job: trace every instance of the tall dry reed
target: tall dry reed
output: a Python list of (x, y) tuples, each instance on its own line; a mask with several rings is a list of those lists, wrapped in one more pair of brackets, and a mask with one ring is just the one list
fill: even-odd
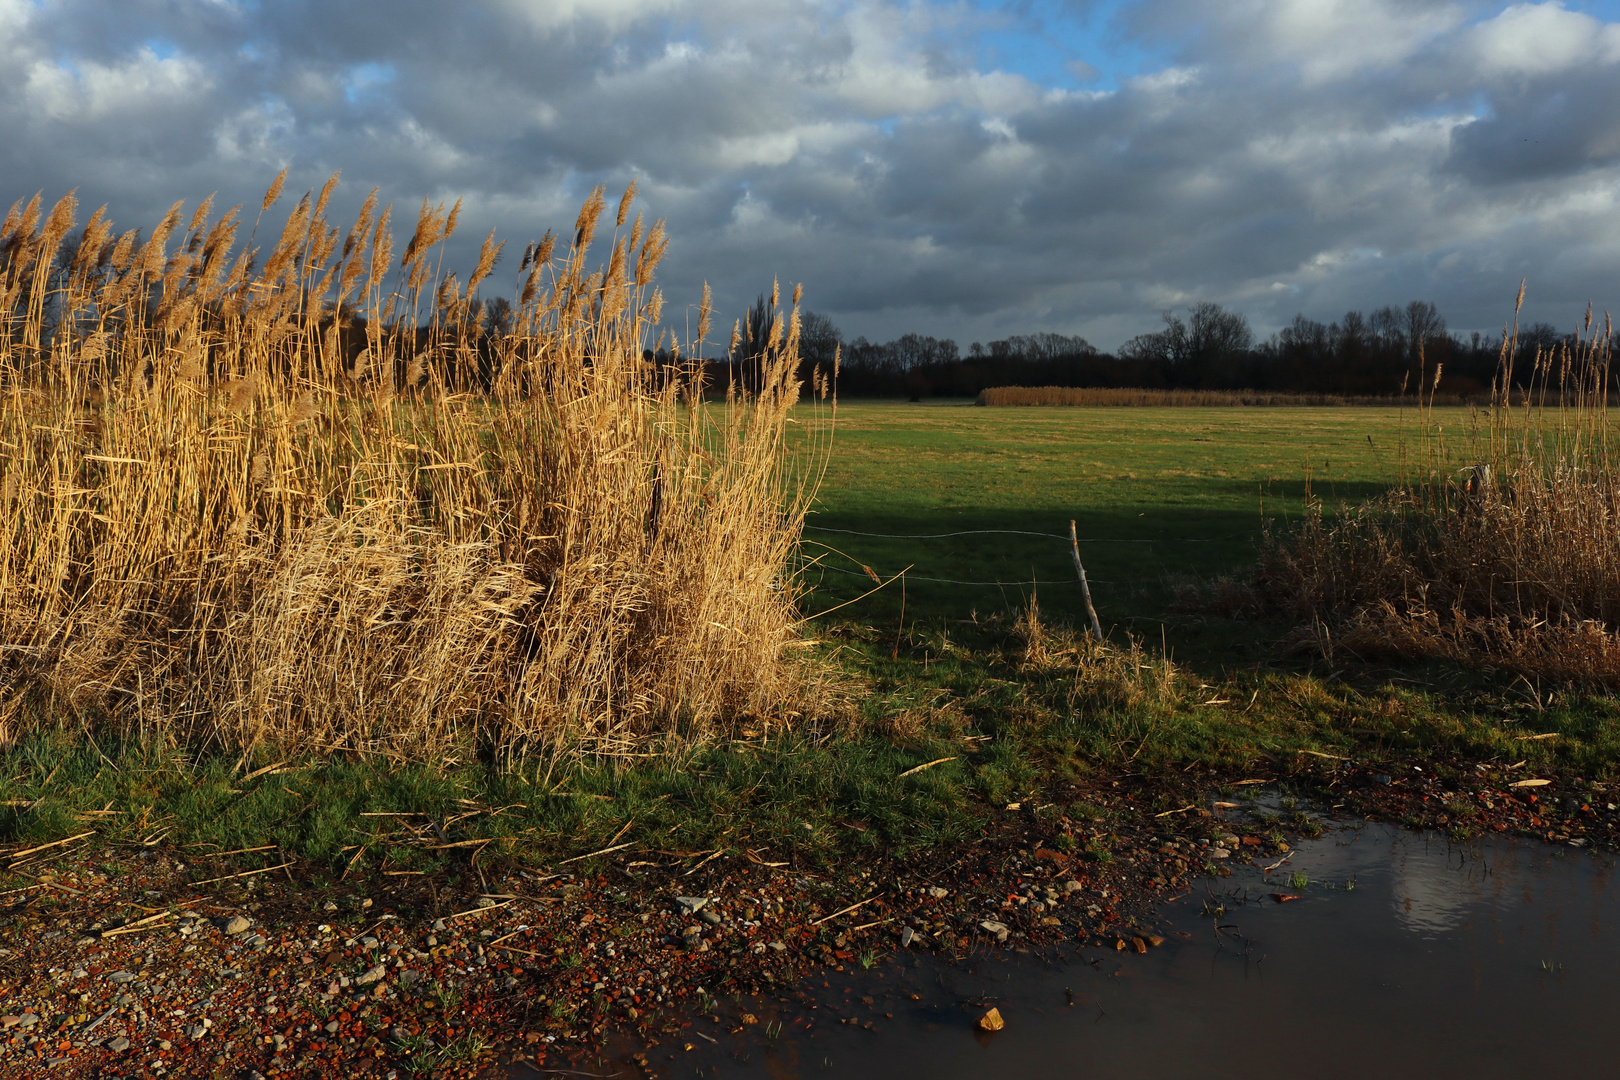
[[(78, 230), (72, 194), (42, 214), (39, 198), (13, 207), (0, 233), (0, 743), (61, 718), (248, 751), (259, 745), (348, 748), (427, 757), (481, 748), (623, 752), (656, 733), (701, 733), (740, 719), (785, 720), (804, 702), (805, 672), (794, 656), (796, 587), (790, 568), (810, 487), (784, 463), (783, 432), (797, 395), (797, 305), (773, 327), (754, 389), (705, 406), (700, 363), (643, 361), (663, 301), (651, 280), (668, 241), (663, 224), (631, 216), (633, 187), (618, 204), (606, 266), (587, 261), (606, 203), (598, 188), (560, 246), (549, 236), (523, 250), (511, 319), (487, 333), (477, 293), (504, 250), (491, 233), (466, 281), (438, 269), (461, 207), (424, 204), (396, 259), (390, 210), (370, 195), (347, 232), (327, 221), (336, 178), (296, 203), (274, 245), (237, 244), (238, 209), (212, 221), (209, 201), (186, 218), (178, 202), (149, 234), (116, 233), (100, 209)], [(261, 218), (279, 197), (283, 173), (256, 211)], [(698, 339), (710, 330), (706, 289)]]
[(1324, 650), (1494, 663), (1526, 674), (1613, 684), (1620, 679), (1620, 448), (1609, 416), (1611, 328), (1589, 317), (1576, 345), (1536, 353), (1529, 371), (1514, 371), (1517, 343), (1512, 331), (1505, 333), (1491, 407), (1472, 413), (1465, 429), (1448, 433), (1425, 404), (1408, 464), (1409, 480), (1379, 500), (1331, 514), (1320, 504), (1313, 505), (1297, 528), (1270, 538), (1263, 548), (1255, 588), (1269, 607), (1310, 624), (1309, 637)]

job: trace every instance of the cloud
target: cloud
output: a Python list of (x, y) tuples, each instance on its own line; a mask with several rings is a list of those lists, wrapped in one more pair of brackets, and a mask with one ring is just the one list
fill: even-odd
[[(668, 219), (675, 242), (662, 275), (674, 309), (711, 281), (723, 306), (737, 311), (776, 276), (806, 283), (809, 302), (853, 332), (879, 337), (914, 329), (973, 340), (1041, 329), (1085, 333), (1105, 347), (1156, 323), (1158, 309), (1209, 298), (1244, 309), (1262, 327), (1421, 297), (1439, 302), (1454, 327), (1497, 325), (1525, 275), (1537, 317), (1567, 322), (1620, 268), (1610, 237), (1619, 225), (1620, 27), (1548, 2), (1495, 9), (1430, 0), (1138, 0), (1115, 15), (1113, 38), (1154, 62), (1107, 90), (1048, 84), (982, 63), (981, 36), (1011, 24), (945, 0), (481, 0), (452, 7), (420, 0), (254, 3), (200, 0), (0, 0), (0, 182), (10, 198), (74, 187), (125, 225), (148, 224), (179, 196), (249, 202), (284, 164), (301, 189), (342, 168), (348, 207), (374, 185), (399, 206), (466, 195), (466, 238), (495, 227), (519, 243), (567, 222), (590, 185), (640, 179), (645, 208)], [(1084, 85), (1097, 69), (1075, 60)]]

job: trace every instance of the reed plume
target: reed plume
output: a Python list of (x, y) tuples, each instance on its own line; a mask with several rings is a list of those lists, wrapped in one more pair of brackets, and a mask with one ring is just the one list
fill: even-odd
[[(814, 680), (790, 649), (797, 639), (795, 549), (812, 481), (790, 466), (783, 431), (800, 389), (791, 334), (769, 354), (759, 386), (720, 405), (703, 402), (701, 360), (659, 367), (641, 362), (662, 301), (650, 278), (666, 242), (661, 221), (632, 244), (617, 242), (606, 273), (584, 263), (605, 199), (600, 188), (583, 205), (569, 254), (555, 263), (551, 234), (524, 254), (520, 304), (500, 334), (487, 334), (476, 317), (477, 289), (495, 271), (501, 247), (490, 234), (464, 289), (437, 264), (461, 211), (425, 204), (396, 263), (389, 208), (369, 196), (346, 234), (326, 220), (334, 182), (298, 201), (267, 256), (234, 245), (235, 209), (210, 226), (211, 203), (185, 217), (178, 202), (140, 246), (97, 212), (65, 266), (56, 262), (75, 212), (71, 195), (43, 216), (39, 197), (13, 205), (0, 231), (0, 744), (36, 726), (76, 722), (246, 750), (268, 743), (441, 757), (475, 750), (628, 752), (652, 737), (700, 737), (739, 721), (782, 722), (806, 709)], [(284, 171), (261, 202), (261, 217), (280, 197)]]

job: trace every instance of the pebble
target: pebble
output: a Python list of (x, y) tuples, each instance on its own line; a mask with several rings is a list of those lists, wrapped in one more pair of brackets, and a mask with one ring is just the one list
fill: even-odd
[(676, 903), (680, 908), (682, 914), (693, 914), (703, 909), (709, 902), (708, 898), (684, 896), (678, 896), (674, 898)]
[(909, 947), (916, 934), (912, 927), (907, 926), (902, 929), (900, 936), (900, 944), (902, 948)]
[(699, 917), (711, 925), (718, 925), (723, 921), (721, 916), (717, 913), (711, 910), (704, 910), (699, 913)]
[(1009, 928), (1004, 924), (998, 921), (992, 920), (983, 920), (979, 924), (983, 930), (995, 936), (998, 941), (1005, 941), (1009, 934)]
[(234, 915), (226, 922), (223, 928), (225, 933), (232, 936), (244, 933), (251, 927), (252, 921), (241, 915)]
[(386, 965), (378, 964), (353, 980), (356, 985), (365, 986), (378, 982), (386, 977)]
[(937, 899), (943, 899), (949, 896), (949, 890), (935, 886), (928, 886), (924, 891), (930, 898)]
[(1225, 859), (1230, 857), (1231, 852), (1225, 848), (1217, 846), (1209, 852), (1210, 856), (1215, 859)]
[(115, 1053), (122, 1053), (128, 1050), (130, 1046), (130, 1042), (128, 1038), (122, 1036), (118, 1036), (108, 1041), (105, 1045)]
[(128, 983), (134, 981), (136, 977), (133, 973), (126, 971), (117, 971), (106, 976), (107, 981), (117, 984)]

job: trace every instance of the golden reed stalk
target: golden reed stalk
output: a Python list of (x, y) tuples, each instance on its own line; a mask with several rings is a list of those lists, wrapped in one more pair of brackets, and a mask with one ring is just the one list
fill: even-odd
[[(326, 220), (335, 178), (297, 203), (272, 248), (236, 245), (237, 211), (210, 223), (209, 202), (185, 219), (178, 202), (147, 237), (115, 232), (99, 210), (77, 231), (72, 194), (42, 216), (39, 199), (12, 207), (0, 234), (0, 744), (63, 719), (247, 751), (257, 745), (346, 748), (422, 757), (481, 749), (620, 752), (650, 737), (793, 716), (808, 686), (802, 664), (783, 652), (796, 639), (796, 585), (790, 570), (812, 482), (784, 465), (783, 432), (799, 392), (796, 308), (745, 392), (705, 406), (700, 362), (643, 359), (663, 303), (651, 277), (668, 241), (662, 222), (623, 229), (634, 192), (621, 201), (608, 267), (592, 270), (586, 260), (605, 202), (599, 188), (585, 204), (563, 255), (550, 235), (524, 250), (511, 317), (490, 331), (476, 293), (502, 252), (491, 233), (466, 284), (437, 268), (460, 211), (425, 203), (396, 263), (390, 217), (371, 194), (346, 234)], [(706, 292), (698, 344), (710, 323)]]
[[(1520, 352), (1514, 331), (1505, 333), (1491, 405), (1448, 433), (1424, 397), (1408, 481), (1381, 499), (1331, 515), (1315, 503), (1295, 529), (1266, 540), (1254, 586), (1262, 605), (1311, 625), (1306, 635), (1321, 649), (1365, 656), (1435, 657), (1501, 666), (1522, 674), (1612, 686), (1620, 683), (1620, 440), (1610, 422), (1612, 327), (1589, 314), (1574, 343), (1536, 352), (1527, 371), (1514, 371)], [(1427, 389), (1440, 383), (1438, 368), (1420, 380)]]

